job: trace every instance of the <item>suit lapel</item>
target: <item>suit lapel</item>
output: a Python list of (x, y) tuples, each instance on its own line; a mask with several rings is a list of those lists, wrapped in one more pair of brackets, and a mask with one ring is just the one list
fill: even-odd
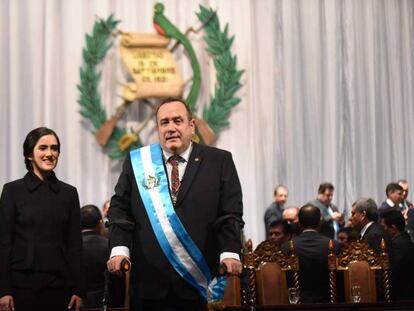
[(176, 205), (176, 209), (180, 205), (189, 189), (196, 174), (198, 170), (199, 166), (203, 159), (202, 155), (202, 151), (199, 145), (193, 142), (193, 148), (189, 158), (185, 172), (181, 183), (180, 188), (178, 195)]

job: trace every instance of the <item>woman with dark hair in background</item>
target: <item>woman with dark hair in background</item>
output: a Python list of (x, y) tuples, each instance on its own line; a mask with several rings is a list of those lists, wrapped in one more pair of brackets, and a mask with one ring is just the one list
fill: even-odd
[(81, 246), (80, 209), (78, 196), (76, 188), (58, 180), (53, 171), (57, 165), (60, 152), (60, 140), (54, 131), (45, 127), (41, 127), (33, 130), (27, 135), (23, 145), (23, 154), (28, 172), (23, 178), (4, 185), (0, 200), (0, 310), (14, 310), (18, 311), (33, 310), (66, 310), (70, 307), (78, 311), (83, 303), (81, 299), (84, 295), (83, 284), (81, 280)]

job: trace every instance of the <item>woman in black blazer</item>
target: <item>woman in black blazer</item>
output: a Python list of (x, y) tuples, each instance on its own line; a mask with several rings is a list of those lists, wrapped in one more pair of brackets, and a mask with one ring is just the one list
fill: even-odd
[(0, 200), (0, 310), (14, 310), (18, 311), (33, 310), (65, 310), (69, 308), (80, 309), (84, 295), (83, 283), (81, 279), (81, 240), (79, 199), (76, 188), (58, 180), (53, 171), (57, 164), (60, 153), (60, 141), (54, 130), (43, 127), (32, 130), (27, 136), (23, 145), (23, 152), (28, 173), (22, 178), (4, 185)]

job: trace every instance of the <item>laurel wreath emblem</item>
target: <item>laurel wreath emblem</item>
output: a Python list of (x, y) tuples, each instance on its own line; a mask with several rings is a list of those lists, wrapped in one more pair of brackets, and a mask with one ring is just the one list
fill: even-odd
[[(216, 83), (210, 104), (204, 108), (203, 119), (216, 135), (229, 124), (228, 118), (232, 108), (242, 100), (234, 95), (242, 86), (240, 81), (244, 71), (237, 68), (237, 56), (232, 54), (231, 49), (235, 36), (228, 36), (228, 23), (221, 32), (220, 23), (217, 14), (212, 9), (208, 9), (200, 5), (200, 12), (196, 13), (197, 17), (204, 26), (206, 48), (213, 60), (216, 72)], [(86, 45), (83, 50), (83, 64), (80, 69), (80, 83), (77, 87), (80, 92), (78, 102), (81, 108), (80, 114), (91, 122), (96, 131), (106, 122), (108, 118), (99, 93), (98, 88), (102, 73), (98, 67), (105, 57), (107, 52), (112, 46), (114, 40), (112, 35), (120, 21), (114, 19), (113, 14), (105, 20), (100, 19), (95, 22), (91, 34), (86, 34), (85, 39)], [(133, 139), (131, 144), (125, 149), (121, 147), (120, 143), (122, 139), (129, 135), (125, 128), (116, 127), (103, 150), (110, 158), (121, 159), (130, 150), (141, 146), (139, 139)]]

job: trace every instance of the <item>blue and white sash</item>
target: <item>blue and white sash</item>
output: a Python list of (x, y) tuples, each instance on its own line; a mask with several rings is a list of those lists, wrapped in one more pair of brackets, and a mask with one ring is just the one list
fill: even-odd
[(137, 185), (148, 216), (155, 235), (163, 251), (170, 263), (179, 274), (189, 283), (198, 290), (202, 297), (209, 302), (221, 299), (224, 293), (224, 289), (226, 284), (226, 277), (212, 279), (211, 273), (205, 260), (202, 254), (185, 229), (174, 209), (169, 190), (168, 178), (164, 168), (164, 162), (160, 145), (154, 144), (131, 151), (131, 161)]

